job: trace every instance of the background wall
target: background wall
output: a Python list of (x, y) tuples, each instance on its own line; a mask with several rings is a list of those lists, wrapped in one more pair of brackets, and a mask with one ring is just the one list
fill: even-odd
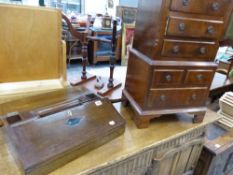
[(120, 0), (119, 4), (123, 6), (136, 7), (138, 6), (138, 0)]
[[(100, 13), (104, 14), (106, 12), (105, 7), (106, 9), (107, 0), (100, 0), (96, 1), (90, 0), (85, 0), (85, 13), (87, 14), (96, 13)], [(108, 13), (113, 16), (115, 16), (116, 12), (116, 6), (119, 5), (119, 0), (113, 0), (114, 2), (114, 8), (112, 9), (108, 9)]]

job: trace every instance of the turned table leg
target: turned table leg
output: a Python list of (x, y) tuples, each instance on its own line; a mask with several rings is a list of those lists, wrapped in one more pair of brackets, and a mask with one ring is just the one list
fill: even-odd
[(203, 120), (206, 112), (202, 112), (204, 113), (194, 114), (193, 123), (201, 123)]
[(136, 113), (135, 116), (133, 116), (134, 123), (136, 124), (137, 128), (141, 129), (146, 128), (150, 127), (149, 126), (151, 117), (147, 116), (138, 116)]

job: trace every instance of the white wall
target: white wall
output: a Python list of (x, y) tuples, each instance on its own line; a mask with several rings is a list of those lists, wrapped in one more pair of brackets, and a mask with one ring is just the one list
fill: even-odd
[[(105, 9), (107, 2), (107, 0), (85, 0), (85, 13), (88, 14), (99, 13), (103, 14), (107, 11)], [(119, 0), (113, 0), (114, 2), (114, 8), (112, 9), (108, 9), (108, 12), (111, 16), (115, 16), (116, 12), (116, 6), (119, 5)]]
[(132, 7), (137, 7), (138, 5), (138, 0), (120, 0), (120, 5)]

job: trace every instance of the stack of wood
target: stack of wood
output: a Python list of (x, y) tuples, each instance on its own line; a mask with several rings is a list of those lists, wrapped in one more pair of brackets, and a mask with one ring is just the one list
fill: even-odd
[(223, 117), (218, 121), (218, 125), (219, 124), (224, 127), (224, 128), (229, 129), (233, 128), (233, 92), (227, 92), (220, 98), (219, 102), (220, 108), (219, 114)]

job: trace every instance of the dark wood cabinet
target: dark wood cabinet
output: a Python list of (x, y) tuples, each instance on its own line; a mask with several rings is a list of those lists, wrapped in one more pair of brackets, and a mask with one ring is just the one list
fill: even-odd
[(219, 46), (219, 42), (224, 36), (225, 31), (233, 6), (233, 0), (164, 0), (150, 0), (146, 1), (140, 0), (139, 2), (136, 22), (134, 44), (130, 52), (126, 81), (123, 93), (123, 98), (130, 103), (136, 113), (134, 119), (139, 128), (148, 127), (150, 119), (158, 117), (164, 114), (177, 113), (189, 113), (194, 114), (194, 122), (201, 122), (205, 114), (206, 108), (205, 104), (209, 93), (209, 89), (216, 67), (214, 60)]

